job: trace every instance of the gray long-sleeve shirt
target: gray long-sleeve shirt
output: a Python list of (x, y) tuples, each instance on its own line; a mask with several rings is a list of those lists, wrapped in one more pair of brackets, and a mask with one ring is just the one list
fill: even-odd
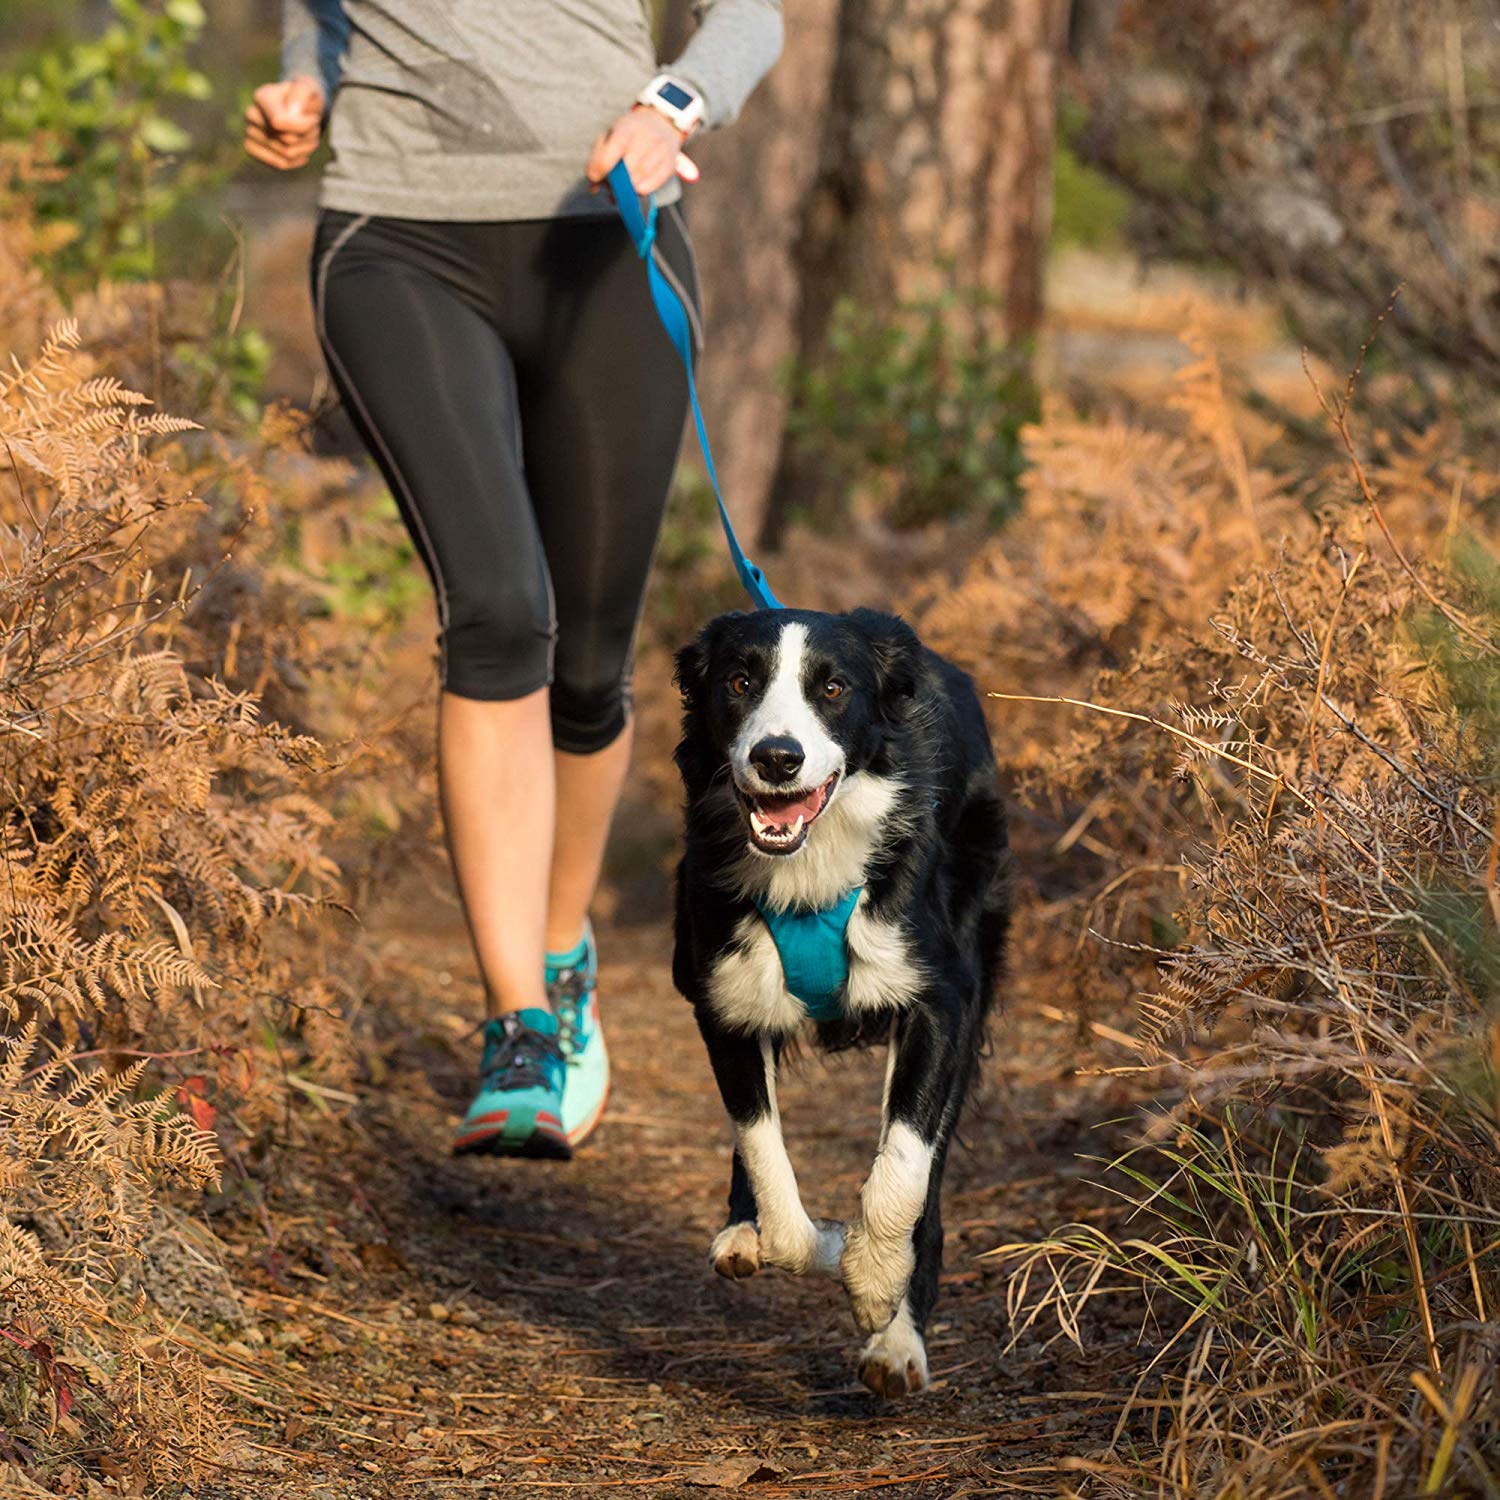
[[(582, 170), (594, 138), (626, 110), (657, 70), (647, 0), (283, 0), (282, 76), (318, 76), (334, 105), (330, 125), (332, 159), (321, 186), (323, 206), (359, 213), (433, 220), (521, 220), (612, 212), (607, 195), (589, 195)], [(781, 52), (781, 0), (698, 0), (699, 28), (670, 71), (700, 91), (710, 126), (730, 121)], [(657, 196), (665, 203), (678, 196), (675, 179)]]

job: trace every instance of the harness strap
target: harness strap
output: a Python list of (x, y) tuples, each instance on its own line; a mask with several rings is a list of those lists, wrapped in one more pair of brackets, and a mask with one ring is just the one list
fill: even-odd
[(719, 518), (739, 580), (758, 608), (773, 609), (782, 607), (759, 567), (748, 558), (737, 539), (718, 481), (695, 382), (692, 331), (689, 315), (680, 295), (660, 269), (652, 253), (655, 241), (657, 210), (654, 194), (648, 197), (646, 213), (642, 213), (641, 202), (623, 160), (610, 170), (608, 180), (621, 220), (645, 265), (656, 312), (684, 364), (695, 425), (708, 476), (717, 501)]

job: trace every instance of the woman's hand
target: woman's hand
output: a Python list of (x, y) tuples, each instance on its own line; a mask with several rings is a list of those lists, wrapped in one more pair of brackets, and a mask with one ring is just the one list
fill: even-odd
[(697, 182), (700, 170), (681, 150), (686, 137), (661, 114), (648, 106), (636, 106), (595, 141), (585, 170), (590, 183), (601, 184), (615, 164), (623, 159), (638, 192), (643, 195), (655, 192), (676, 175), (688, 182)]
[(326, 102), (321, 85), (312, 77), (300, 76), (285, 81), (263, 85), (256, 90), (246, 112), (245, 150), (256, 159), (279, 170), (290, 170), (304, 166), (317, 149)]

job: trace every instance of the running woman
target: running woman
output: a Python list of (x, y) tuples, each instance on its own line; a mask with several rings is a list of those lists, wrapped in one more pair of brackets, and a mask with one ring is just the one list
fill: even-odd
[(681, 150), (694, 128), (729, 122), (780, 53), (780, 0), (708, 0), (695, 6), (700, 25), (680, 59), (658, 72), (645, 0), (284, 0), (282, 80), (259, 88), (247, 113), (246, 150), (268, 166), (294, 170), (312, 158), (331, 107), (331, 159), (323, 178), (311, 276), (318, 336), (346, 409), (389, 485), (435, 589), (440, 625), (439, 773), (447, 844), (488, 1001), (478, 1091), (452, 1142), (455, 1151), (565, 1158), (598, 1124), (610, 1075), (595, 993), (596, 955), (588, 914), (630, 754), (632, 644), (688, 409), (685, 374), (658, 320), (634, 249), (600, 183), (621, 158), (640, 192), (659, 194), (658, 264), (697, 315), (698, 287), (679, 191), (698, 171)]

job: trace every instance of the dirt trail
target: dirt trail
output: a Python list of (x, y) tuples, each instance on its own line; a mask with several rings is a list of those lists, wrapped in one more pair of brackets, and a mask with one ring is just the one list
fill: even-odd
[[(685, 1499), (732, 1488), (772, 1498), (832, 1494), (926, 1497), (1075, 1494), (1061, 1460), (1103, 1447), (1122, 1398), (1156, 1352), (1129, 1305), (1089, 1304), (1086, 1355), (1032, 1333), (1008, 1351), (1004, 1272), (981, 1252), (1073, 1220), (1118, 1220), (1084, 1158), (1109, 1154), (1140, 1097), (1089, 1070), (1124, 1057), (1085, 1039), (1046, 967), (1048, 909), (1033, 896), (1017, 915), (1010, 979), (980, 1088), (949, 1162), (946, 1271), (929, 1347), (935, 1386), (914, 1400), (883, 1406), (852, 1375), (860, 1338), (837, 1287), (766, 1272), (735, 1286), (709, 1271), (706, 1250), (722, 1219), (729, 1164), (729, 1135), (690, 1011), (671, 988), (662, 860), (676, 822), (645, 800), (626, 809), (615, 831), (610, 900), (619, 920), (600, 924), (602, 1012), (614, 1062), (614, 1090), (602, 1128), (571, 1164), (452, 1160), (445, 1143), (471, 1088), (481, 1012), (462, 922), (441, 858), (420, 858), (363, 918), (374, 957), (361, 1025), (375, 1035), (357, 1105), (335, 1105), (346, 1120), (267, 1157), (264, 1202), (227, 1200), (219, 1228), (242, 1257), (236, 1278), (250, 1325), (240, 1336), (254, 1396), (255, 1442), (219, 1495), (361, 1497), (636, 1493)], [(1099, 329), (1087, 297), (1099, 267), (1057, 270), (1049, 362), (1063, 378), (1109, 381), (1158, 400), (1183, 356), (1174, 333), (1193, 316), (1288, 401), (1297, 398), (1267, 314), (1178, 281), (1132, 282), (1132, 318), (1161, 337), (1125, 357), (1113, 323)], [(881, 1057), (806, 1060), (781, 1093), (790, 1149), (810, 1212), (847, 1218), (877, 1139)], [(646, 666), (637, 762), (666, 761), (674, 713), (664, 660)], [(387, 703), (425, 694), (432, 621), (415, 619)], [(1023, 874), (1052, 839), (1021, 812), (1012, 830)]]
[[(842, 1493), (949, 1497), (994, 1492), (998, 1473), (1035, 1465), (1020, 1493), (1055, 1494), (1055, 1459), (1097, 1446), (1110, 1417), (1069, 1392), (1096, 1390), (1138, 1366), (1134, 1327), (1098, 1328), (1088, 1357), (1032, 1339), (1007, 1356), (1003, 1276), (976, 1255), (993, 1244), (1100, 1210), (1098, 1193), (1078, 1180), (1078, 1153), (1101, 1149), (1089, 1127), (1112, 1113), (1106, 1085), (1073, 1077), (1071, 1029), (1041, 1019), (1021, 997), (1000, 1024), (982, 1095), (951, 1158), (946, 1279), (930, 1346), (934, 1389), (909, 1402), (883, 1406), (854, 1381), (851, 1361), (860, 1341), (838, 1288), (768, 1272), (735, 1286), (711, 1274), (705, 1251), (722, 1218), (729, 1138), (690, 1011), (670, 987), (668, 930), (659, 922), (602, 930), (601, 992), (616, 1081), (604, 1125), (572, 1164), (450, 1159), (445, 1140), (470, 1084), (478, 1013), (462, 926), (440, 870), (415, 872), (367, 919), (382, 945), (379, 1014), (407, 1018), (380, 1042), (381, 1082), (353, 1112), (357, 1148), (338, 1154), (298, 1153), (264, 1204), (274, 1243), (245, 1244), (242, 1275), (257, 1363), (284, 1384), (259, 1387), (284, 1407), (258, 1413), (257, 1445), (231, 1494), (351, 1496), (634, 1492), (689, 1496), (728, 1486), (771, 1497)], [(810, 1212), (847, 1215), (876, 1140), (881, 1059), (864, 1056), (805, 1062), (784, 1091), (788, 1135)]]

